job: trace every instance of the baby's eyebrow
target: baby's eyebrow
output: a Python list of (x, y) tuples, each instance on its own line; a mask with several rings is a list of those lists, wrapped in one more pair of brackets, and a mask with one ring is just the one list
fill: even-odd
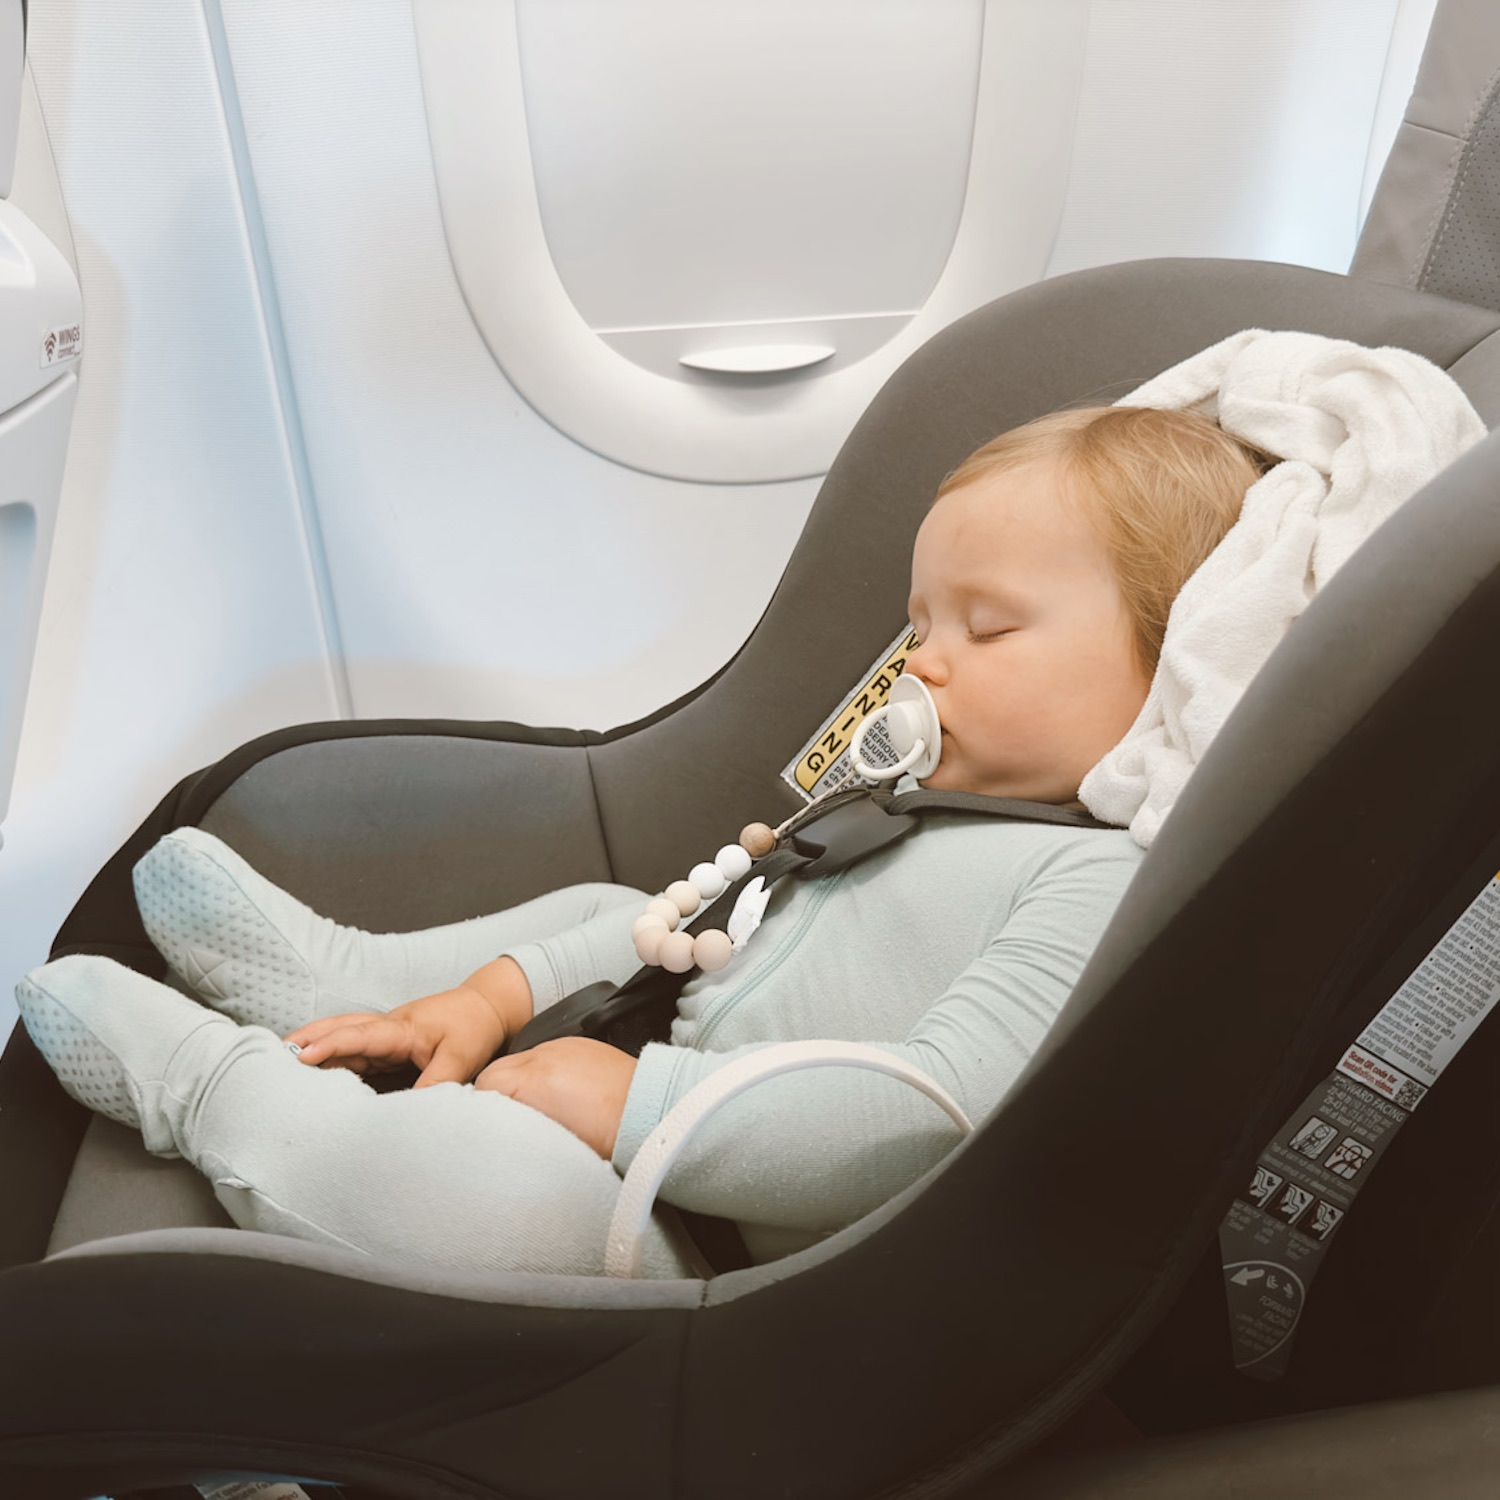
[(977, 601), (997, 604), (1003, 607), (1017, 607), (1025, 602), (1025, 595), (1011, 586), (992, 579), (981, 578), (973, 581), (961, 580), (954, 584), (952, 591), (955, 597), (966, 603)]

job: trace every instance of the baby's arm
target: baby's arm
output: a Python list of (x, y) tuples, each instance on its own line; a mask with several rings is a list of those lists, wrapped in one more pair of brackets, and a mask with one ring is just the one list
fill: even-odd
[[(960, 1137), (940, 1107), (896, 1080), (863, 1070), (829, 1067), (769, 1079), (723, 1107), (696, 1135), (664, 1182), (662, 1198), (681, 1207), (750, 1222), (818, 1233), (850, 1224), (916, 1180), (948, 1153)], [(1034, 1054), (1072, 990), (1138, 862), (1084, 852), (1053, 862), (1032, 884), (984, 952), (957, 977), (904, 1038), (858, 1037), (925, 1071), (948, 1091), (976, 1124), (993, 1111)], [(623, 1173), (650, 1133), (677, 1101), (707, 1075), (765, 1043), (715, 1053), (652, 1044), (639, 1058), (613, 1159)]]
[(585, 985), (602, 980), (620, 983), (639, 966), (629, 931), (645, 902), (627, 901), (535, 941), (519, 943), (448, 990), (416, 999), (382, 1014), (348, 1013), (318, 1020), (290, 1034), (286, 1039), (302, 1048), (300, 1059), (311, 1065), (343, 1067), (359, 1072), (384, 1071), (412, 1062), (422, 1070), (418, 1087), (446, 1081), (469, 1082), (535, 1013)]
[(475, 1088), (502, 1093), (543, 1113), (578, 1136), (606, 1161), (612, 1156), (636, 1064), (635, 1057), (604, 1042), (584, 1037), (561, 1037), (493, 1062), (475, 1079)]
[(285, 1040), (299, 1048), (299, 1060), (308, 1065), (344, 1067), (357, 1072), (382, 1071), (410, 1063), (421, 1069), (416, 1088), (449, 1081), (467, 1083), (532, 1016), (532, 995), (524, 972), (510, 956), (502, 956), (477, 970), (455, 988), (402, 1004), (383, 1014), (355, 1013), (316, 1020), (290, 1034)]

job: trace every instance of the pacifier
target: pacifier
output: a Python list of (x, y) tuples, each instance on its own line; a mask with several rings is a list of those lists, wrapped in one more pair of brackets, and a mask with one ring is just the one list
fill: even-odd
[[(919, 779), (931, 774), (937, 767), (941, 751), (941, 730), (934, 702), (924, 682), (912, 675), (904, 673), (895, 680), (885, 704), (867, 715), (856, 731), (851, 744), (851, 766), (856, 775), (870, 781), (887, 781), (909, 772)], [(887, 721), (887, 731), (899, 759), (889, 766), (875, 767), (865, 760), (863, 750), (866, 734), (879, 721)]]

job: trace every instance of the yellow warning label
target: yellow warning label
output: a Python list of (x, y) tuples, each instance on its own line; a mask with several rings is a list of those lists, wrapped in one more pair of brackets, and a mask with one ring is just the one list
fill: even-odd
[(789, 770), (795, 783), (805, 794), (812, 795), (820, 782), (846, 779), (842, 767), (858, 726), (870, 713), (883, 706), (896, 679), (904, 669), (908, 658), (919, 644), (915, 631), (909, 630), (891, 646), (865, 682), (853, 691), (824, 724)]

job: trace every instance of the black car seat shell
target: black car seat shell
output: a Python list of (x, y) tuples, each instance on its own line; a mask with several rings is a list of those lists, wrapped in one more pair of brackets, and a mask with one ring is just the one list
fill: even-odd
[[(1382, 527), (1310, 608), (1245, 695), (1157, 841), (1053, 1034), (1001, 1110), (928, 1177), (869, 1218), (797, 1257), (703, 1282), (463, 1275), (230, 1230), (182, 1164), (161, 1163), (66, 1099), (19, 1030), (0, 1061), (0, 1377), (0, 1489), (47, 1500), (239, 1472), (327, 1477), (384, 1496), (843, 1497), (1110, 1493), (1099, 1466), (1075, 1479), (1004, 1468), (1106, 1384), (1143, 1427), (1165, 1429), (1493, 1381), (1493, 1361), (1461, 1351), (1453, 1286), (1475, 1290), (1497, 1185), (1495, 1126), (1472, 1147), (1481, 1166), (1412, 1236), (1390, 1233), (1401, 1202), (1433, 1201), (1433, 1156), (1471, 1139), (1500, 1039), (1482, 1032), (1413, 1118), (1332, 1246), (1283, 1386), (1252, 1389), (1232, 1375), (1212, 1247), (1218, 1223), (1265, 1141), (1500, 863), (1500, 720), (1490, 656), (1500, 628), (1500, 434), (1483, 442)], [(653, 888), (742, 824), (792, 806), (778, 770), (903, 622), (910, 540), (941, 477), (993, 433), (1071, 402), (1107, 400), (1244, 326), (1297, 329), (1416, 350), (1453, 372), (1490, 425), (1500, 421), (1500, 312), (1415, 286), (1442, 258), (1442, 216), (1408, 286), (1375, 261), (1370, 280), (1241, 261), (1154, 261), (1081, 272), (1020, 291), (961, 320), (912, 357), (870, 406), (831, 470), (782, 582), (753, 636), (715, 679), (650, 719), (608, 734), (410, 721), (309, 725), (262, 738), (178, 786), (93, 882), (59, 934), (54, 952), (98, 951), (159, 974), (130, 898), (129, 866), (167, 827), (198, 823), (323, 912), (371, 928), (413, 927), (490, 910), (570, 880), (613, 878)], [(1372, 1289), (1401, 1283), (1401, 1361), (1373, 1357), (1375, 1334), (1353, 1335), (1353, 1311)], [(1490, 117), (1485, 106), (1454, 137), (1453, 192), (1482, 178), (1459, 163)], [(1448, 1278), (1419, 1296), (1403, 1274), (1440, 1265)], [(1123, 1464), (1119, 1494), (1145, 1471)]]
[[(380, 1494), (818, 1496), (933, 1493), (971, 1482), (1027, 1447), (1099, 1386), (1146, 1337), (1188, 1279), (1263, 1140), (1384, 998), (1371, 980), (1431, 921), (1498, 826), (1500, 718), (1484, 647), (1500, 628), (1500, 446), (1488, 439), (1383, 527), (1297, 624), (1191, 782), (1083, 979), (1063, 1022), (997, 1116), (940, 1169), (888, 1207), (802, 1256), (708, 1281), (634, 1284), (540, 1277), (490, 1277), (484, 1284), (235, 1231), (187, 1225), (104, 1239), (44, 1258), (81, 1113), (48, 1081), (21, 1034), (7, 1052), (0, 1171), (20, 1156), (55, 1160), (49, 1203), (11, 1230), (10, 1268), (0, 1277), (0, 1473), (24, 1474), (36, 1494), (84, 1494), (193, 1472), (297, 1472), (379, 1486)], [(1416, 293), (1281, 266), (1157, 261), (1063, 278), (972, 314), (938, 338), (892, 381), (856, 430), (826, 485), (787, 578), (748, 645), (710, 685), (657, 718), (617, 734), (555, 737), (495, 725), (335, 724), (281, 732), (185, 784), (93, 884), (59, 935), (58, 952), (95, 948), (147, 968), (158, 963), (134, 923), (127, 871), (137, 851), (175, 821), (211, 827), (299, 894), (346, 921), (402, 926), (400, 881), (378, 882), (380, 868), (409, 868), (420, 895), (405, 926), (464, 915), (522, 897), (559, 868), (492, 858), (545, 827), (553, 861), (573, 860), (559, 877), (659, 882), (695, 849), (788, 798), (776, 771), (900, 623), (906, 553), (924, 506), (944, 473), (985, 434), (1080, 398), (1106, 398), (1244, 325), (1301, 329), (1414, 348), (1465, 377), (1483, 415), (1500, 411), (1487, 345), (1500, 315)], [(856, 642), (799, 651), (810, 612), (833, 616)], [(108, 1195), (85, 1157), (69, 1192)]]

